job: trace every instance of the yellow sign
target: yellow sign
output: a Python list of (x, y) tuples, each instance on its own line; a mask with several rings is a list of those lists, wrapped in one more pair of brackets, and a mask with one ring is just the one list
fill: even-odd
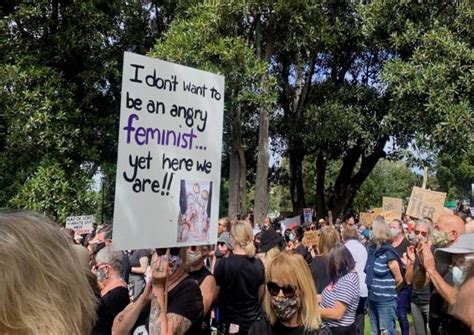
[(360, 212), (359, 215), (359, 223), (364, 226), (369, 227), (371, 226), (373, 221), (377, 215), (374, 214), (376, 213)]
[(390, 219), (401, 219), (403, 208), (403, 203), (402, 199), (389, 197), (383, 197), (383, 208), (384, 212), (388, 212), (389, 211), (396, 215), (392, 218)]
[(444, 204), (446, 197), (446, 193), (433, 191), (420, 188), (415, 186), (412, 191), (407, 210), (406, 215), (416, 218), (420, 218), (429, 217), (434, 223), (443, 214), (447, 214), (444, 208)]
[(309, 247), (315, 245), (317, 246), (319, 242), (319, 238), (320, 234), (318, 231), (308, 231), (304, 233), (303, 241), (302, 241), (304, 246)]

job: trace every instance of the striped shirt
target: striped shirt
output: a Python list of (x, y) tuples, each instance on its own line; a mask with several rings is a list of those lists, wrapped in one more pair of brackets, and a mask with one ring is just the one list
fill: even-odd
[(342, 277), (335, 283), (330, 283), (324, 290), (321, 297), (321, 307), (326, 308), (333, 308), (338, 300), (348, 306), (345, 313), (341, 320), (328, 320), (327, 323), (329, 327), (333, 327), (348, 326), (354, 323), (356, 311), (358, 306), (360, 291), (359, 277), (357, 272), (350, 272)]
[(376, 257), (373, 269), (374, 275), (371, 285), (368, 287), (369, 291), (369, 300), (380, 302), (388, 302), (397, 299), (397, 293), (395, 280), (393, 275), (388, 265), (389, 261), (396, 260), (396, 256), (391, 252), (386, 251), (382, 254)]

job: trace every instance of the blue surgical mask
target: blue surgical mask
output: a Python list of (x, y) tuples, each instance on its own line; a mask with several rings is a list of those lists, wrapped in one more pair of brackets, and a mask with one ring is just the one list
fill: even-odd
[(289, 235), (289, 239), (290, 241), (294, 241), (295, 239), (295, 237), (293, 233), (290, 233)]
[(456, 287), (460, 287), (463, 283), (465, 278), (465, 272), (466, 268), (465, 266), (461, 267), (457, 266), (454, 266), (452, 269), (453, 278), (453, 282)]

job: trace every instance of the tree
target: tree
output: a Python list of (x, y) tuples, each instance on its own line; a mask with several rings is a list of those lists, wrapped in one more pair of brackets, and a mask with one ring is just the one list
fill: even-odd
[(158, 41), (149, 55), (171, 61), (213, 72), (223, 74), (226, 78), (225, 105), (224, 148), (229, 148), (230, 152), (229, 185), (229, 216), (234, 217), (247, 212), (247, 168), (245, 152), (245, 145), (242, 139), (242, 128), (251, 117), (255, 108), (267, 109), (274, 99), (271, 91), (272, 80), (268, 73), (264, 62), (258, 60), (254, 52), (247, 44), (245, 40), (237, 36), (228, 35), (222, 27), (227, 24), (221, 15), (223, 7), (218, 4), (204, 3), (191, 7), (182, 18), (174, 21), (169, 30), (162, 39)]
[[(65, 185), (75, 185), (85, 175), (91, 178), (100, 165), (115, 164), (120, 95), (121, 69), (123, 49), (143, 53), (149, 49), (156, 38), (167, 27), (177, 6), (174, 1), (150, 1), (146, 3), (115, 1), (99, 2), (91, 0), (75, 2), (59, 0), (40, 0), (35, 2), (7, 1), (1, 5), (0, 34), (1, 51), (0, 58), (0, 166), (2, 171), (0, 205), (13, 204), (23, 207), (25, 181), (37, 179), (39, 162), (54, 162), (55, 178), (66, 178), (60, 182)], [(43, 206), (31, 203), (35, 198), (30, 198), (27, 202), (30, 207)], [(50, 163), (42, 163), (41, 168), (47, 170)], [(81, 188), (72, 187), (80, 197)], [(62, 212), (63, 208), (57, 207), (51, 212)], [(54, 202), (59, 207), (61, 202)]]

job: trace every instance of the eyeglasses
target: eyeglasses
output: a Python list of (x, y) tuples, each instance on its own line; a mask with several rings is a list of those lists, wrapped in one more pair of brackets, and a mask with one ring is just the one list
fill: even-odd
[(296, 288), (292, 285), (285, 285), (282, 287), (277, 284), (274, 282), (268, 282), (267, 284), (267, 288), (271, 296), (276, 296), (279, 294), (280, 290), (282, 291), (284, 296), (288, 298), (289, 298), (293, 297), (296, 293)]
[(415, 230), (415, 232), (414, 230), (415, 235), (420, 235), (420, 234), (424, 237), (426, 237), (428, 233), (424, 231)]

